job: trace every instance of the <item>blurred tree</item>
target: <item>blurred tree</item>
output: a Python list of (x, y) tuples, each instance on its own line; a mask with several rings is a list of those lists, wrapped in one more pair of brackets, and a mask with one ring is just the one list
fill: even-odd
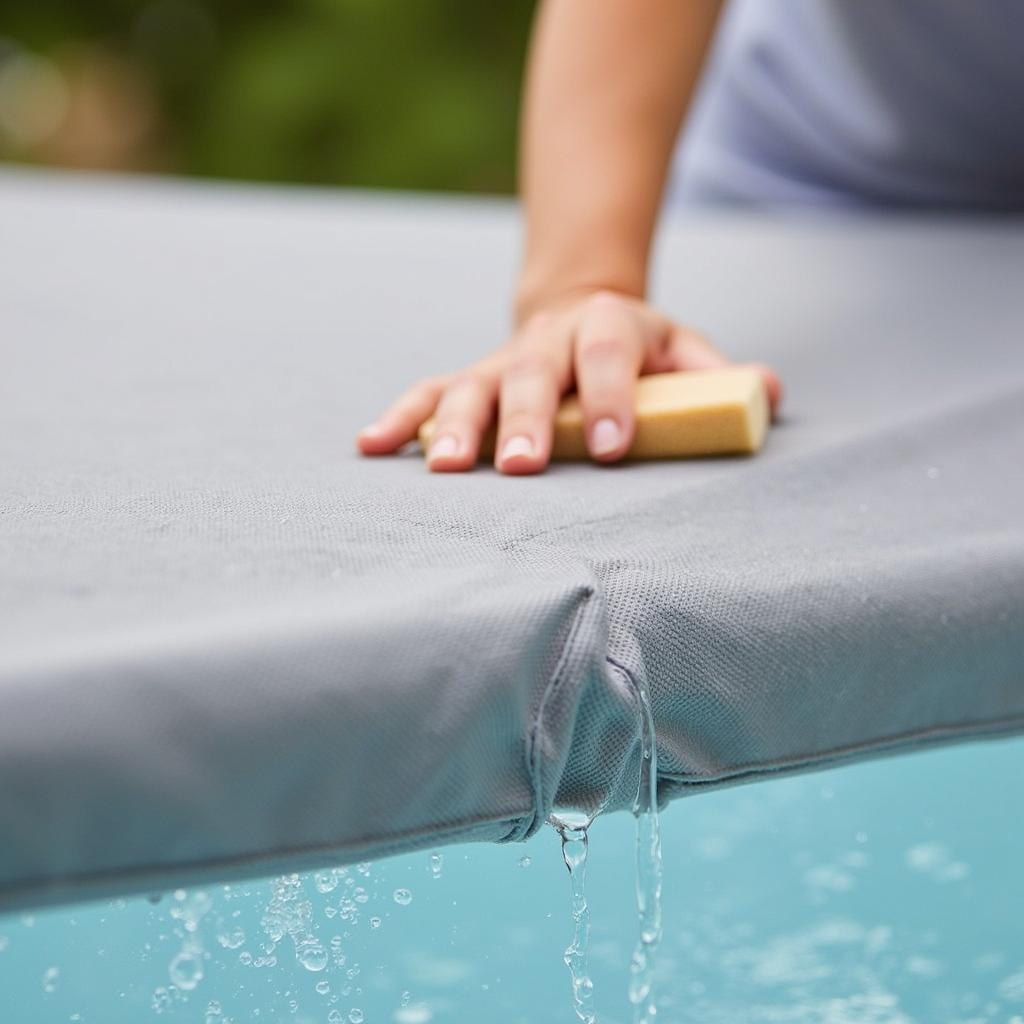
[(43, 0), (0, 0), (0, 152), (9, 158), (75, 165), (154, 169), (209, 176), (370, 186), (503, 192), (512, 189), (519, 80), (533, 0), (504, 0), (496, 5), (473, 0), (229, 0)]

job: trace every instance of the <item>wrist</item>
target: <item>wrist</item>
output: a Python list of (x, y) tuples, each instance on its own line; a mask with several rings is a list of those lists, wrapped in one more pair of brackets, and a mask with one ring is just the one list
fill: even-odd
[(570, 304), (598, 291), (608, 291), (643, 300), (646, 290), (646, 275), (644, 267), (622, 268), (597, 267), (588, 272), (586, 268), (579, 268), (571, 275), (546, 273), (527, 265), (522, 272), (514, 294), (513, 307), (513, 319), (517, 327), (539, 311), (555, 309)]

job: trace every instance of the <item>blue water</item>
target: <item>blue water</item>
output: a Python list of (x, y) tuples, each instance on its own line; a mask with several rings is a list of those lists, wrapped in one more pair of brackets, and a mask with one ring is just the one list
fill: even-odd
[[(656, 962), (658, 1021), (672, 1024), (1024, 1024), (1024, 829), (1021, 812), (1024, 739), (952, 748), (706, 794), (672, 804), (662, 817), (664, 859), (663, 937)], [(166, 894), (156, 904), (140, 898), (0, 918), (0, 1020), (5, 1024), (240, 1024), (248, 1021), (301, 1024), (423, 1024), (431, 1022), (541, 1024), (576, 1020), (562, 951), (572, 936), (568, 881), (557, 835), (547, 827), (526, 846), (469, 846), (419, 853), (346, 870)], [(591, 829), (588, 874), (594, 1007), (600, 1024), (625, 1024), (633, 1016), (627, 995), (638, 928), (634, 886), (636, 835), (634, 818), (624, 813), (598, 819)]]

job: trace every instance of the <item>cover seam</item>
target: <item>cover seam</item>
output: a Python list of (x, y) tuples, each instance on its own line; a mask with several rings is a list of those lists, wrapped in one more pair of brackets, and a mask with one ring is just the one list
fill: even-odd
[(531, 815), (518, 821), (505, 841), (513, 841), (527, 838), (539, 828), (544, 816), (545, 797), (540, 760), (538, 738), (548, 701), (559, 689), (564, 678), (577, 635), (595, 592), (591, 585), (580, 588), (581, 600), (576, 609), (556, 665), (543, 691), (528, 732), (526, 761), (532, 789), (534, 802)]
[[(343, 861), (377, 847), (374, 857), (387, 856), (388, 850), (396, 846), (407, 849), (407, 841), (429, 840), (450, 841), (489, 825), (499, 828), (505, 822), (515, 823), (519, 819), (502, 815), (492, 819), (484, 818), (469, 819), (440, 831), (418, 828), (342, 843), (327, 841), (275, 848), (271, 851), (241, 853), (190, 861), (117, 868), (45, 878), (27, 879), (15, 885), (0, 888), (0, 913), (7, 912), (5, 905), (10, 901), (34, 892), (58, 891), (84, 885), (95, 885), (120, 880), (142, 880), (148, 878), (171, 878), (179, 874), (259, 865), (265, 862), (271, 865), (283, 858), (335, 854)], [(70, 897), (67, 903), (95, 897), (84, 894)]]
[(831, 764), (841, 764), (877, 753), (896, 751), (915, 744), (926, 745), (998, 733), (1010, 734), (1024, 730), (1024, 715), (1012, 715), (951, 725), (942, 725), (904, 732), (878, 740), (850, 745), (786, 759), (778, 759), (744, 765), (715, 774), (700, 774), (680, 772), (659, 772), (659, 778), (695, 789), (744, 779)]

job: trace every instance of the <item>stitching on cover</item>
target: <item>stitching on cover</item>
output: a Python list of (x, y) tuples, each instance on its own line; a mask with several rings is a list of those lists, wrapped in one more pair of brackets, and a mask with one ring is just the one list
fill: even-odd
[[(339, 843), (330, 840), (276, 848), (270, 851), (249, 852), (183, 862), (175, 862), (123, 868), (117, 867), (55, 877), (31, 878), (0, 888), (0, 914), (17, 908), (19, 900), (38, 894), (70, 891), (82, 886), (101, 886), (128, 880), (135, 891), (146, 891), (141, 882), (149, 880), (161, 885), (161, 880), (202, 872), (243, 869), (245, 877), (255, 877), (258, 871), (249, 871), (249, 865), (261, 872), (272, 870), (281, 860), (317, 856), (335, 857), (343, 863), (368, 855), (382, 857), (407, 850), (409, 841), (425, 846), (435, 842), (447, 842), (457, 840), (489, 825), (499, 828), (506, 820), (513, 824), (517, 819), (501, 815), (495, 818), (473, 818), (447, 826), (443, 830), (416, 828)], [(59, 902), (70, 903), (98, 898), (94, 892), (73, 892)]]
[(937, 725), (876, 740), (789, 758), (737, 766), (714, 774), (661, 773), (658, 777), (690, 789), (696, 789), (755, 779), (763, 775), (797, 772), (834, 764), (838, 765), (874, 755), (900, 751), (907, 747), (932, 745), (990, 735), (1011, 735), (1024, 731), (1024, 715), (1013, 715), (997, 718), (946, 725)]

